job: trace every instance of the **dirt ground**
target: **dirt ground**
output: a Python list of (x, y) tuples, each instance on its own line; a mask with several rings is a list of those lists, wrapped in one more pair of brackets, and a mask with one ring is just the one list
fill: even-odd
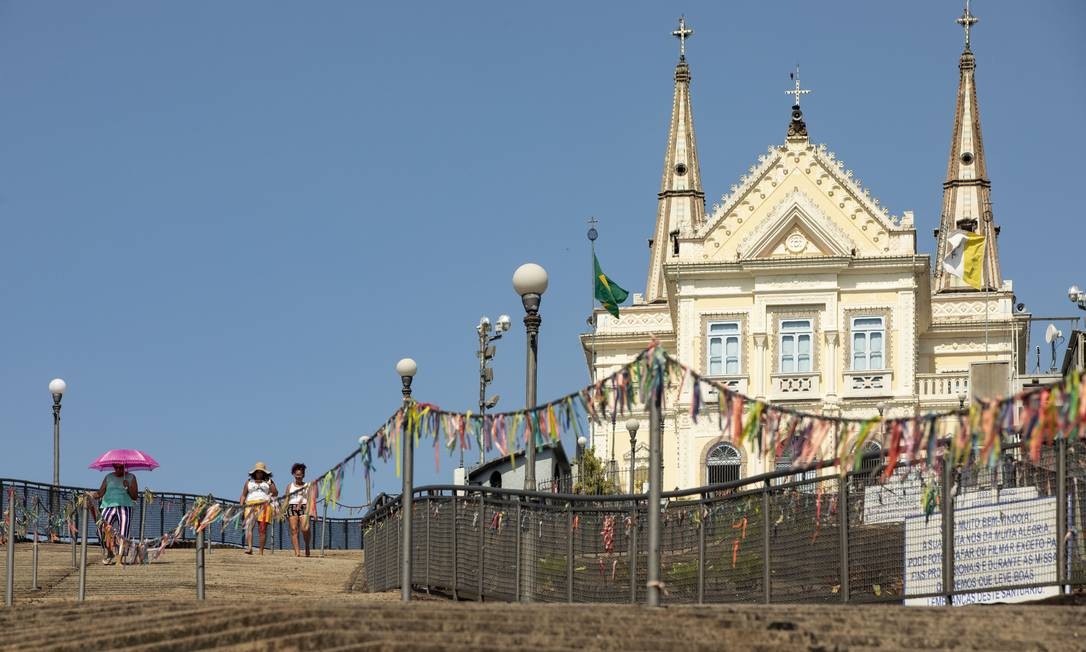
[(86, 649), (181, 650), (204, 649), (266, 650), (357, 649), (386, 650), (472, 650), (498, 648), (544, 650), (888, 650), (911, 649), (997, 650), (1086, 650), (1082, 606), (982, 606), (951, 609), (883, 606), (727, 605), (670, 607), (656, 610), (626, 605), (462, 603), (422, 598), (408, 606), (398, 602), (398, 593), (371, 594), (358, 591), (361, 552), (331, 552), (324, 558), (295, 559), (290, 552), (251, 558), (235, 550), (215, 550), (207, 556), (207, 602), (196, 602), (194, 551), (170, 549), (159, 561), (143, 567), (102, 566), (95, 550), (87, 573), (87, 602), (75, 602), (79, 576), (72, 569), (69, 547), (41, 546), (39, 591), (30, 591), (30, 546), (20, 546), (17, 555), (16, 607), (0, 610), (0, 649), (82, 650)]

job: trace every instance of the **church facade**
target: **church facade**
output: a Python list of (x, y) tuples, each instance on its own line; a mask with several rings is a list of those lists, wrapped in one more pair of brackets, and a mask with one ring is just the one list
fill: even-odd
[[(997, 243), (999, 230), (992, 213), (969, 31), (976, 19), (967, 12), (957, 21), (965, 27), (966, 43), (958, 63), (959, 81), (939, 230), (935, 231), (934, 257), (920, 251), (912, 212), (892, 215), (830, 149), (810, 140), (800, 101), (804, 91), (796, 80), (794, 105), (782, 141), (770, 146), (718, 202), (706, 208), (691, 101), (692, 72), (685, 56), (685, 39), (693, 33), (680, 22), (680, 59), (675, 69), (673, 104), (645, 289), (616, 319), (601, 308), (594, 313), (595, 332), (581, 337), (593, 378), (602, 378), (631, 359), (654, 339), (700, 372), (745, 395), (812, 412), (861, 417), (902, 416), (957, 407), (973, 393), (979, 396), (1002, 394), (1017, 386), (1025, 365), (1029, 315), (1016, 311), (1012, 283), (1001, 276)], [(691, 384), (670, 388), (663, 414), (664, 488), (689, 487), (751, 476), (791, 465), (790, 455), (760, 457), (722, 440), (714, 420), (690, 418)], [(626, 470), (632, 456), (639, 474), (648, 471), (648, 417), (641, 415), (642, 425), (634, 451), (622, 423), (593, 427), (592, 442), (597, 456)], [(984, 235), (982, 286), (978, 289), (941, 270), (955, 230)], [(822, 457), (832, 457), (830, 441)]]

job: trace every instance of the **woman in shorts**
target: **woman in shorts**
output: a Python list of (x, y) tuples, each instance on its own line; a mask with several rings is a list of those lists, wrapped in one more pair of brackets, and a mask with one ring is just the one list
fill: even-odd
[(249, 473), (249, 478), (244, 485), (240, 501), (245, 506), (244, 519), (244, 525), (246, 533), (247, 554), (251, 555), (253, 550), (252, 533), (252, 526), (254, 522), (258, 525), (260, 555), (264, 552), (267, 526), (272, 517), (272, 498), (278, 495), (278, 490), (264, 462), (257, 462)]
[(288, 521), (292, 539), (292, 545), (296, 556), (300, 557), (299, 529), (301, 530), (306, 558), (310, 556), (310, 542), (311, 538), (310, 523), (308, 512), (310, 486), (304, 479), (306, 467), (303, 463), (294, 463), (291, 470), (293, 478), (286, 491)]

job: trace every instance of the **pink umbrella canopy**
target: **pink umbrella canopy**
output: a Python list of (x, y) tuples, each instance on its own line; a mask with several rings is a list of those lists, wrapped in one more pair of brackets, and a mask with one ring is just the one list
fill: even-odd
[(114, 464), (123, 464), (127, 470), (152, 470), (160, 466), (150, 455), (142, 451), (133, 449), (116, 449), (108, 451), (100, 456), (90, 464), (89, 468), (99, 470), (111, 470)]

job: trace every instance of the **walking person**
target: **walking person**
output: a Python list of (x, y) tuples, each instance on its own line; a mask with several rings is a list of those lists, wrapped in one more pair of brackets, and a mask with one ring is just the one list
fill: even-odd
[(306, 465), (301, 463), (294, 463), (291, 470), (293, 478), (286, 491), (288, 521), (292, 539), (292, 544), (296, 557), (300, 557), (299, 528), (304, 542), (305, 557), (309, 557), (311, 536), (309, 512), (309, 502), (310, 484), (305, 481)]
[(102, 564), (110, 565), (116, 563), (116, 555), (119, 551), (122, 562), (129, 535), (132, 508), (138, 496), (138, 483), (135, 476), (127, 472), (124, 464), (113, 464), (113, 473), (105, 476), (98, 491), (91, 493), (99, 502), (101, 516), (97, 523), (99, 535), (99, 541), (106, 553)]
[(257, 462), (249, 473), (249, 477), (244, 486), (239, 502), (245, 506), (244, 517), (244, 526), (246, 533), (246, 541), (247, 549), (244, 553), (251, 555), (253, 551), (253, 537), (252, 526), (255, 521), (259, 531), (259, 553), (263, 555), (266, 539), (267, 525), (271, 520), (273, 512), (271, 499), (278, 495), (278, 490), (272, 478), (272, 474), (263, 462)]

